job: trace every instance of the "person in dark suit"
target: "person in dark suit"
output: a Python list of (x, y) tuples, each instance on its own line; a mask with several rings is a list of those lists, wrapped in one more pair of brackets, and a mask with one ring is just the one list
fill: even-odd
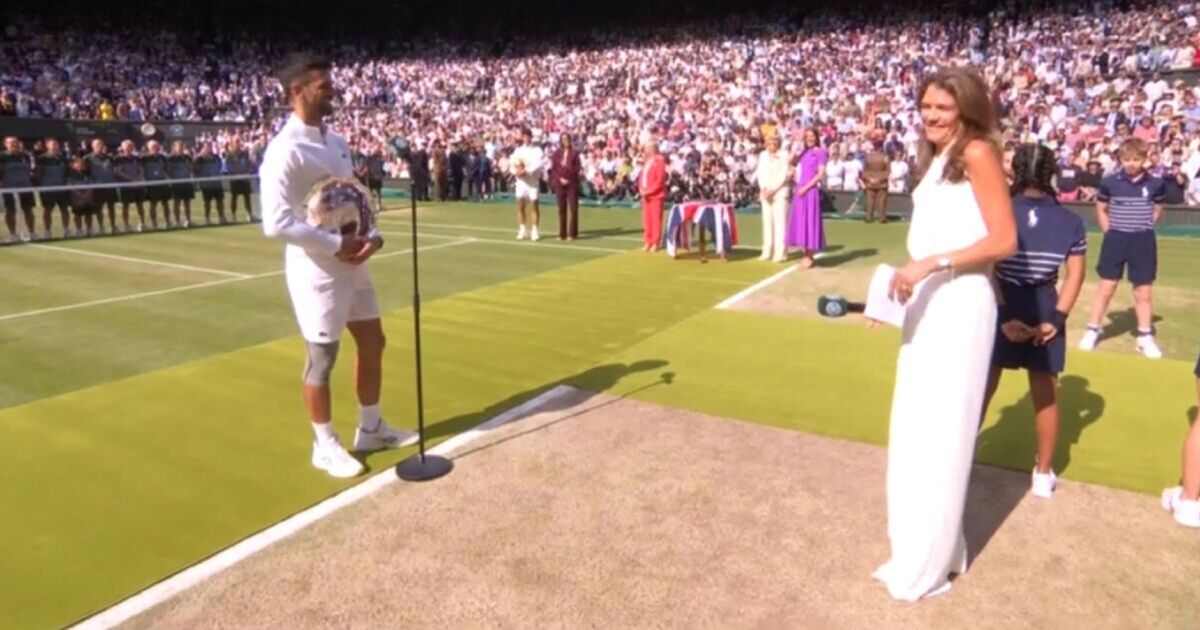
[(414, 192), (417, 201), (430, 201), (429, 190), (430, 179), (429, 166), (429, 153), (424, 149), (423, 145), (418, 145), (417, 150), (412, 153), (411, 162), (411, 171), (410, 176), (413, 180)]
[(1107, 136), (1113, 136), (1117, 135), (1117, 131), (1120, 126), (1129, 124), (1129, 118), (1120, 110), (1121, 100), (1119, 97), (1115, 97), (1108, 102), (1108, 111), (1101, 115), (1101, 119)]
[(463, 148), (461, 144), (457, 144), (452, 148), (449, 158), (450, 184), (450, 198), (457, 201), (462, 199), (462, 188), (464, 180), (465, 157)]
[(559, 217), (559, 240), (575, 240), (578, 236), (578, 214), (579, 180), (581, 165), (580, 155), (573, 147), (572, 140), (568, 134), (562, 134), (559, 148), (553, 154), (550, 175), (550, 180), (557, 198)]
[(467, 186), (467, 195), (469, 200), (474, 201), (478, 201), (480, 192), (478, 183), (479, 159), (478, 153), (474, 147), (469, 147), (464, 158), (464, 174)]

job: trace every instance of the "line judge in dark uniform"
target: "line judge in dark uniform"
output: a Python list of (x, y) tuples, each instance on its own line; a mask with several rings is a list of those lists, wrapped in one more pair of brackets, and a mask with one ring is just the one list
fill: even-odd
[(180, 226), (186, 228), (191, 226), (192, 206), (192, 200), (195, 195), (194, 185), (189, 181), (193, 178), (192, 157), (186, 153), (184, 140), (174, 140), (172, 144), (171, 153), (166, 159), (166, 166), (168, 178), (176, 181), (169, 186), (171, 202), (170, 212), (176, 226)]
[[(233, 137), (230, 141), (225, 158), (225, 168), (228, 175), (245, 176), (253, 174), (256, 170), (256, 166), (251, 156), (243, 147), (239, 139)], [(248, 222), (256, 221), (251, 201), (252, 183), (250, 179), (242, 178), (240, 179), (231, 179), (229, 184), (231, 201), (230, 216), (232, 221), (236, 223), (240, 197), (244, 204)]]
[(562, 134), (559, 148), (553, 153), (550, 174), (550, 179), (556, 195), (558, 206), (560, 240), (575, 240), (578, 236), (578, 215), (579, 179), (581, 168), (580, 154), (573, 147), (572, 140), (568, 134)]

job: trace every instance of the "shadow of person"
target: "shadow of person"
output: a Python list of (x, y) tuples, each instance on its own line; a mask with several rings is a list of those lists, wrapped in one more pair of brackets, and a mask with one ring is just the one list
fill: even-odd
[[(976, 449), (976, 463), (991, 465), (974, 466), (964, 514), (964, 531), (972, 561), (985, 547), (1027, 493), (1030, 481), (1028, 473), (1032, 469), (1036, 451), (1036, 425), (1031, 393), (1027, 392), (1019, 401), (1003, 409), (998, 423), (980, 433)], [(1105, 398), (1088, 389), (1089, 380), (1069, 374), (1059, 380), (1058, 399), (1060, 415), (1059, 431), (1054, 458), (1054, 469), (1060, 473), (1069, 467), (1073, 447), (1077, 444), (1084, 430), (1102, 417), (1106, 406)], [(1026, 375), (1018, 372), (1008, 371), (1008, 378)], [(1011, 468), (1021, 472), (1001, 469)]]
[[(997, 423), (981, 432), (977, 440), (976, 462), (1023, 470), (1031, 469), (1036, 451), (1036, 424), (1031, 394), (1027, 392), (1019, 401), (1002, 409)], [(1084, 430), (1103, 415), (1106, 405), (1104, 398), (1088, 389), (1089, 381), (1079, 376), (1069, 375), (1059, 379), (1058, 400), (1060, 416), (1059, 431), (1053, 464), (1057, 473), (1065, 472), (1070, 465), (1072, 448), (1077, 444)], [(1005, 378), (1022, 378), (1025, 373), (1008, 371)]]
[(874, 256), (878, 254), (878, 250), (873, 248), (862, 249), (849, 251), (833, 255), (824, 256), (817, 260), (815, 266), (818, 267), (836, 267), (852, 261), (859, 258), (864, 258)]
[(1064, 473), (1070, 465), (1072, 449), (1077, 444), (1084, 430), (1099, 419), (1105, 413), (1106, 401), (1102, 396), (1088, 389), (1089, 381), (1081, 376), (1069, 375), (1061, 378), (1059, 382), (1059, 397), (1060, 419), (1059, 433), (1055, 451), (1054, 464), (1057, 472)]
[[(569, 401), (561, 399), (550, 401), (537, 411), (550, 411), (561, 410), (564, 406), (581, 404), (593, 395), (611, 390), (621, 380), (633, 374), (659, 369), (667, 366), (669, 362), (659, 359), (647, 359), (628, 364), (612, 363), (593, 367), (585, 371), (514, 394), (481, 410), (435, 422), (427, 426), (427, 440), (458, 434), (525, 402), (560, 385), (572, 386), (589, 393), (582, 399), (576, 397)], [(653, 385), (668, 384), (672, 382), (674, 374), (666, 371)]]
[[(1137, 329), (1136, 311), (1131, 307), (1121, 311), (1111, 311), (1108, 315), (1109, 324), (1105, 325), (1098, 339), (1101, 341), (1132, 333)], [(1162, 316), (1154, 315), (1151, 323), (1156, 324), (1162, 320)]]
[(629, 228), (615, 227), (611, 228), (580, 230), (578, 236), (578, 240), (587, 240), (630, 235), (643, 233), (641, 229)]

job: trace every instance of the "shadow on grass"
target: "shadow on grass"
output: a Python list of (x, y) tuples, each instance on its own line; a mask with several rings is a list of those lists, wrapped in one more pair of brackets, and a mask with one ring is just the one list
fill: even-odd
[[(594, 367), (579, 373), (520, 392), (478, 411), (446, 419), (427, 426), (427, 441), (459, 434), (476, 426), (487, 420), (522, 404), (560, 385), (569, 385), (588, 392), (590, 396), (610, 390), (626, 377), (634, 374), (663, 368), (668, 365), (668, 361), (655, 359), (638, 361), (630, 364), (614, 363)], [(551, 402), (531, 413), (561, 410), (569, 406), (574, 406), (586, 401), (575, 398), (569, 400), (560, 399)], [(675, 379), (673, 372), (664, 372), (657, 381), (649, 386), (668, 385)]]
[[(1028, 471), (1032, 470), (1036, 448), (1036, 428), (1031, 394), (1027, 393), (1018, 402), (1003, 409), (999, 421), (981, 433), (977, 441), (976, 462), (990, 464), (974, 468), (964, 515), (964, 529), (972, 562), (979, 555), (1028, 491), (1030, 480)], [(1083, 431), (1102, 417), (1106, 407), (1106, 399), (1088, 389), (1089, 380), (1074, 375), (1063, 377), (1059, 383), (1058, 399), (1060, 414), (1059, 431), (1053, 465), (1060, 474), (1070, 466), (1072, 448), (1078, 443)], [(1021, 472), (1012, 472), (991, 466), (1011, 468)]]
[(633, 235), (642, 233), (642, 229), (632, 228), (613, 227), (615, 228), (580, 230), (578, 234), (578, 240), (585, 240), (600, 239), (610, 237)]
[[(1121, 311), (1113, 311), (1108, 314), (1109, 323), (1105, 325), (1099, 337), (1099, 341), (1102, 341), (1124, 335), (1131, 334), (1137, 329), (1136, 311), (1131, 307)], [(1153, 325), (1163, 320), (1162, 316), (1154, 315), (1152, 319)]]
[[(501, 439), (458, 453), (454, 459), (461, 459), (473, 454), (484, 451), (564, 422), (604, 408), (623, 401), (629, 397), (646, 390), (663, 385), (669, 385), (673, 381), (674, 373), (666, 372), (661, 375), (659, 380), (642, 386), (602, 404), (584, 407), (584, 404), (598, 393), (588, 390), (581, 390), (578, 396), (570, 397), (572, 407), (580, 407), (580, 410), (565, 415), (552, 421), (507, 436)], [(536, 413), (555, 408), (552, 404), (532, 412)]]
[(816, 261), (815, 267), (821, 267), (826, 268), (839, 266), (860, 258), (865, 258), (875, 256), (879, 253), (877, 249), (873, 248), (868, 248), (864, 249), (854, 250), (832, 255), (824, 256), (820, 259)]

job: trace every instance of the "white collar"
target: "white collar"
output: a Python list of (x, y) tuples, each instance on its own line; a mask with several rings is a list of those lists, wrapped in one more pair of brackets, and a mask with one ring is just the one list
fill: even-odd
[(308, 125), (293, 112), (290, 116), (286, 125), (291, 128), (299, 130), (307, 137), (314, 140), (325, 142), (327, 127), (322, 123), (316, 127)]

